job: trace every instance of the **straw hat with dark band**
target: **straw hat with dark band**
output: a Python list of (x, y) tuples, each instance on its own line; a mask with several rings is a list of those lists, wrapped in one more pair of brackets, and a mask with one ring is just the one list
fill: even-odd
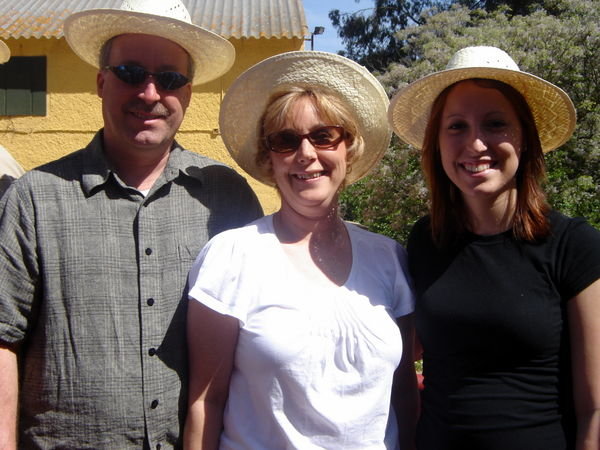
[(2, 64), (6, 62), (10, 59), (10, 50), (6, 44), (2, 41), (0, 41), (0, 64)]
[(255, 161), (260, 133), (260, 120), (272, 94), (293, 86), (308, 87), (317, 87), (343, 100), (352, 113), (365, 143), (365, 150), (359, 159), (353, 163), (351, 172), (347, 175), (346, 182), (350, 184), (365, 176), (380, 160), (388, 148), (391, 136), (391, 132), (386, 117), (389, 100), (383, 88), (376, 78), (364, 67), (344, 57), (335, 54), (315, 51), (294, 51), (271, 57), (255, 65), (242, 74), (227, 91), (220, 110), (220, 130), (225, 144), (232, 157), (249, 175), (266, 184), (272, 185), (272, 181), (265, 178)]
[(77, 12), (68, 17), (64, 24), (64, 35), (69, 45), (78, 56), (86, 62), (95, 67), (99, 66), (99, 54), (103, 44), (113, 37), (124, 34), (145, 34), (162, 37), (178, 44), (188, 52), (194, 62), (195, 68), (194, 84), (206, 83), (219, 77), (230, 69), (235, 59), (235, 51), (233, 45), (219, 35), (193, 24), (186, 8), (180, 0), (124, 0), (119, 9), (96, 9)]
[(576, 111), (568, 95), (560, 88), (534, 75), (521, 71), (511, 57), (503, 51), (494, 47), (479, 46), (465, 48), (456, 52), (449, 62), (445, 70), (423, 77), (397, 92), (392, 99), (388, 113), (388, 117), (395, 133), (407, 143), (417, 148), (422, 147), (426, 127), (433, 102), (445, 88), (459, 81), (474, 78), (480, 78), (497, 80), (512, 86), (524, 96), (532, 112), (538, 131), (543, 151), (548, 152), (564, 144), (573, 133), (576, 122)]

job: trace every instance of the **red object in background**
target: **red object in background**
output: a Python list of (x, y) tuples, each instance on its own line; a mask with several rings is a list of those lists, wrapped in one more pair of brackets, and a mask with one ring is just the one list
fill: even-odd
[(424, 388), (424, 378), (422, 374), (421, 373), (417, 373), (418, 389), (422, 391)]

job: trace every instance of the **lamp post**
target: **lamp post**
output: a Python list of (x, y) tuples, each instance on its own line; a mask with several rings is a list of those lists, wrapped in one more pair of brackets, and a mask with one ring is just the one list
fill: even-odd
[(325, 30), (325, 28), (321, 26), (316, 26), (310, 35), (310, 39), (305, 39), (305, 41), (310, 41), (311, 43), (311, 51), (314, 50), (314, 36), (323, 34)]

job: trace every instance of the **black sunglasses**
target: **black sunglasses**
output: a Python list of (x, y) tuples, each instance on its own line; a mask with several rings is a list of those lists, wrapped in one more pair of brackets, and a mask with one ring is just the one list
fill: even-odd
[(303, 140), (306, 139), (317, 149), (330, 149), (338, 145), (346, 136), (346, 132), (342, 126), (324, 126), (305, 134), (299, 134), (291, 130), (286, 130), (268, 135), (265, 139), (267, 146), (271, 151), (279, 153), (284, 153), (296, 151), (300, 146)]
[(134, 65), (119, 65), (117, 66), (105, 66), (104, 69), (112, 71), (120, 80), (132, 86), (136, 86), (141, 84), (149, 77), (153, 77), (158, 85), (161, 89), (170, 91), (179, 89), (191, 81), (188, 78), (179, 72), (171, 71), (155, 72), (157, 73), (150, 72), (140, 66)]

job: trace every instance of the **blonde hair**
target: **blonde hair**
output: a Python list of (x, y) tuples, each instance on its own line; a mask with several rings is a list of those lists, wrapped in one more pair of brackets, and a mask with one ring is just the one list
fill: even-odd
[(347, 146), (347, 166), (349, 172), (353, 163), (360, 158), (364, 150), (364, 139), (359, 133), (357, 121), (344, 102), (336, 96), (319, 88), (294, 86), (275, 93), (271, 96), (259, 123), (260, 128), (257, 141), (258, 151), (255, 159), (257, 166), (264, 176), (274, 183), (269, 149), (266, 144), (266, 136), (279, 131), (283, 130), (292, 114), (294, 106), (301, 100), (306, 98), (311, 101), (320, 119), (331, 125), (338, 125), (344, 128), (346, 135), (345, 139)]

